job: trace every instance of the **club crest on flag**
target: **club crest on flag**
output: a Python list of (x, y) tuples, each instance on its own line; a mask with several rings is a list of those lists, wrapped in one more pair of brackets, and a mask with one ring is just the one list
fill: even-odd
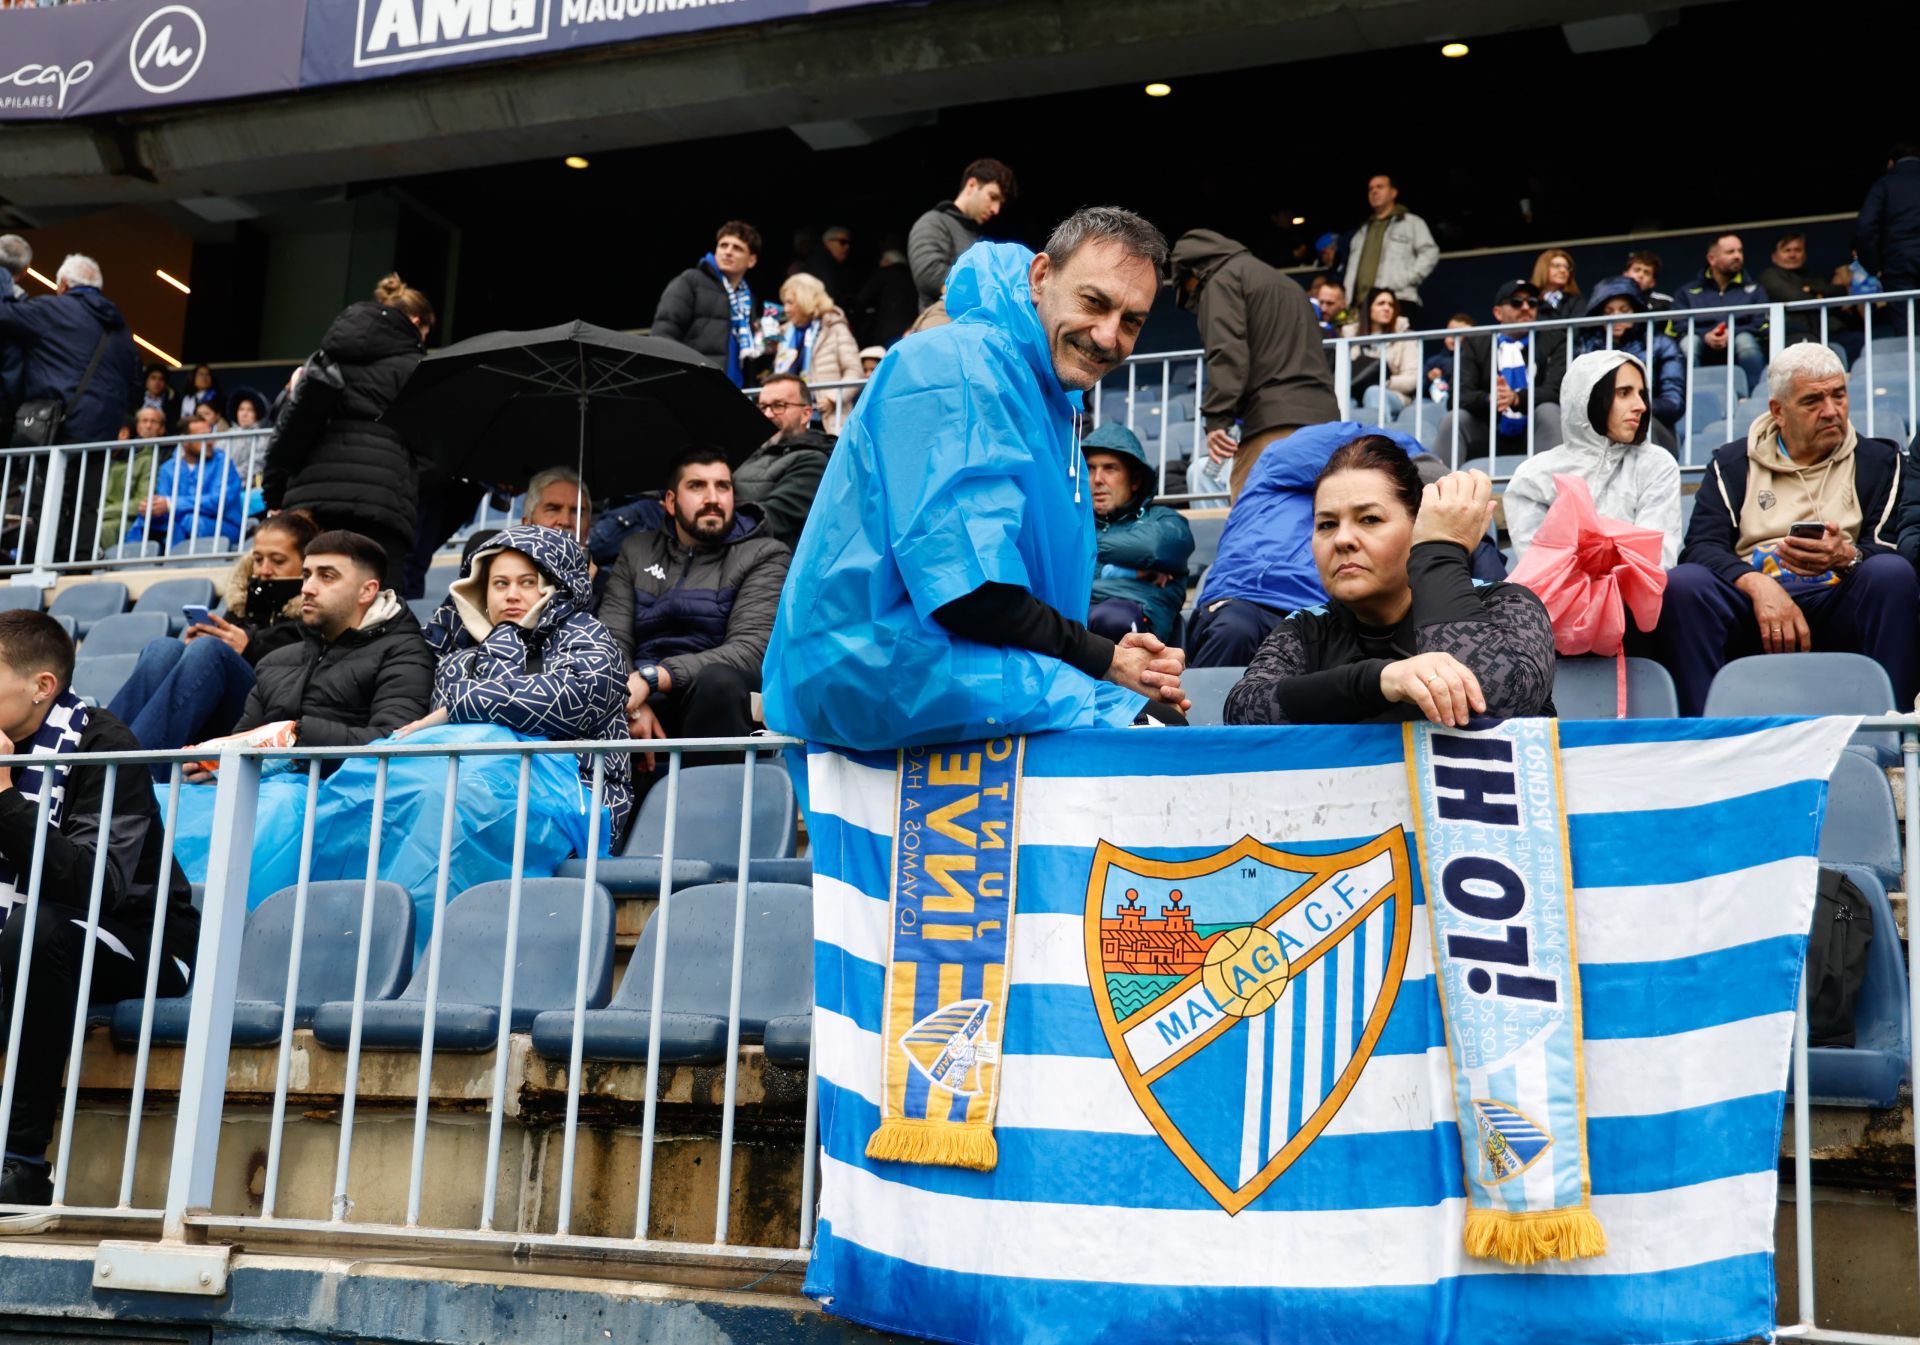
[(1231, 1215), (1250, 1205), (1311, 1145), (1342, 1107), (1381, 1037), (1405, 972), (1414, 910), (1406, 832), (1397, 828), (1353, 849), (1318, 856), (1282, 852), (1249, 837), (1203, 858), (1169, 861), (1135, 855), (1104, 841), (1097, 845), (1089, 877), (1084, 922), (1089, 981), (1106, 1042), (1133, 1096), (1156, 1132), (1192, 1176)]

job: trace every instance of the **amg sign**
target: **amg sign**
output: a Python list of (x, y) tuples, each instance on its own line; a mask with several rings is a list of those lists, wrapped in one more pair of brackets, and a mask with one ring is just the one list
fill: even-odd
[(551, 0), (359, 0), (354, 55), (355, 67), (397, 63), (497, 47), (544, 42), (548, 35)]

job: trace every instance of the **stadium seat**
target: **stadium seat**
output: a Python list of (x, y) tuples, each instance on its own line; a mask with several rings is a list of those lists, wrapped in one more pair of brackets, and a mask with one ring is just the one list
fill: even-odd
[(1192, 726), (1215, 726), (1224, 724), (1224, 703), (1228, 694), (1246, 672), (1245, 667), (1212, 667), (1208, 668), (1187, 668), (1181, 677), (1181, 685), (1192, 704), (1186, 716)]
[(122, 543), (106, 549), (103, 554), (104, 559), (112, 560), (157, 559), (162, 553), (161, 543), (155, 541)]
[(1692, 392), (1692, 417), (1694, 426), (1701, 426), (1725, 418), (1726, 404), (1724, 397), (1724, 385), (1707, 385), (1697, 380)]
[[(456, 897), (446, 906), (433, 1041), (436, 1050), (479, 1051), (494, 1046), (499, 1032), (501, 983), (505, 962), (511, 881), (500, 880), (477, 885)], [(522, 885), (510, 1021), (514, 1031), (526, 1031), (540, 1013), (574, 1005), (583, 884), (558, 878), (525, 878)], [(423, 958), (402, 996), (364, 1004), (362, 1045), (368, 1049), (417, 1050), (426, 1018), (427, 961)], [(614, 915), (611, 895), (597, 883), (588, 904), (589, 930), (587, 1003), (592, 1009), (605, 1005), (610, 995), (613, 965)], [(341, 1049), (349, 1044), (353, 1003), (335, 1000), (320, 1004), (312, 1019), (315, 1039)]]
[[(714, 884), (675, 894), (671, 900), (661, 1031), (661, 1061), (673, 1064), (717, 1064), (724, 1060), (728, 1026), (736, 891), (732, 884)], [(810, 1015), (812, 1003), (812, 894), (808, 888), (776, 883), (749, 884), (740, 1012), (740, 1041), (759, 1042), (770, 1019)], [(657, 917), (644, 928), (616, 1000), (609, 1007), (586, 1013), (582, 1036), (585, 1059), (643, 1061), (647, 1058), (654, 968), (660, 922)], [(542, 1013), (532, 1022), (533, 1047), (548, 1058), (569, 1059), (575, 1018), (570, 1005), (564, 1010)]]
[(1225, 511), (1221, 510), (1209, 515), (1189, 516), (1188, 523), (1195, 542), (1195, 548), (1188, 562), (1189, 572), (1199, 572), (1214, 563), (1227, 520)]
[(52, 615), (70, 617), (76, 622), (76, 634), (83, 639), (95, 623), (108, 616), (127, 611), (128, 591), (125, 584), (115, 581), (93, 581), (75, 585), (58, 593), (48, 610)]
[[(737, 877), (742, 768), (738, 763), (683, 768), (680, 780), (679, 819), (675, 837), (674, 888), (706, 881), (726, 881)], [(596, 878), (609, 889), (627, 895), (657, 892), (667, 816), (667, 788), (663, 779), (649, 791), (636, 816), (621, 856), (599, 861)], [(796, 853), (798, 813), (792, 782), (783, 765), (762, 761), (755, 778), (750, 859), (790, 858)], [(577, 880), (584, 878), (585, 859), (569, 859), (560, 865), (557, 876)]]
[(66, 615), (56, 615), (53, 619), (60, 624), (70, 640), (77, 640), (77, 623), (73, 617)]
[(461, 566), (457, 563), (451, 564), (435, 564), (428, 571), (425, 578), (425, 597), (436, 605), (447, 596), (452, 584), (459, 576)]
[(1810, 1099), (1820, 1105), (1890, 1108), (1898, 1104), (1911, 1044), (1908, 979), (1892, 908), (1878, 876), (1870, 869), (1861, 866), (1828, 864), (1845, 872), (1862, 891), (1873, 913), (1874, 935), (1869, 947), (1866, 972), (1855, 1006), (1855, 1045), (1851, 1047), (1808, 1047), (1808, 1082)]
[(0, 584), (0, 610), (26, 609), (36, 611), (42, 610), (43, 604), (42, 590), (38, 586), (26, 585)]
[(1695, 444), (1694, 461), (1704, 464), (1712, 452), (1730, 441), (1732, 434), (1729, 422), (1723, 418), (1718, 418), (1705, 424), (1696, 419), (1694, 432)]
[(1680, 502), (1681, 508), (1681, 536), (1683, 543), (1695, 509), (1697, 492), (1688, 491), (1682, 494)]
[(138, 660), (138, 654), (89, 655), (83, 651), (76, 659), (70, 686), (75, 695), (95, 706), (107, 705), (130, 677)]
[[(1526, 462), (1527, 454), (1502, 454), (1489, 457), (1479, 457), (1462, 461), (1461, 471), (1478, 470), (1497, 478), (1509, 478)], [(1553, 445), (1542, 445), (1543, 449)]]
[(1882, 769), (1862, 752), (1843, 752), (1830, 779), (1819, 850), (1821, 862), (1832, 864), (1853, 864), (1872, 869), (1889, 888), (1899, 885), (1903, 875), (1900, 848), (1900, 831), (1888, 778)]
[(169, 621), (165, 615), (156, 611), (118, 613), (98, 620), (85, 635), (82, 651), (88, 657), (125, 654), (138, 655), (150, 641), (168, 636)]
[(182, 608), (188, 605), (215, 606), (215, 589), (211, 581), (203, 577), (183, 577), (159, 581), (149, 586), (134, 603), (133, 614), (159, 613), (167, 619), (170, 634), (178, 635), (186, 629), (186, 621)]
[(1192, 460), (1204, 452), (1205, 437), (1203, 432), (1197, 435), (1194, 421), (1189, 418), (1171, 421), (1164, 427), (1164, 437), (1170, 459), (1177, 458)]
[[(1553, 699), (1560, 718), (1570, 720), (1615, 719), (1618, 702), (1617, 661), (1614, 657), (1558, 657), (1556, 663)], [(1679, 715), (1675, 685), (1665, 668), (1649, 658), (1627, 658), (1627, 718), (1673, 718)]]
[[(352, 997), (355, 983), (365, 883), (359, 879), (310, 882), (301, 941), (301, 962), (295, 996), (294, 1026), (309, 1027), (321, 1002)], [(233, 1010), (233, 1044), (265, 1046), (279, 1040), (284, 1012), (284, 996), (292, 946), (296, 888), (290, 886), (272, 894), (246, 917)], [(395, 882), (376, 882), (366, 995), (369, 1000), (391, 1000), (407, 982), (412, 965), (414, 910), (409, 892)], [(155, 1043), (184, 1043), (191, 997), (156, 999), (152, 1039)], [(113, 1038), (122, 1047), (137, 1044), (143, 1000), (121, 1001), (111, 1019)]]
[[(1846, 714), (1878, 715), (1896, 712), (1893, 690), (1884, 668), (1862, 654), (1835, 651), (1748, 656), (1730, 661), (1719, 671), (1709, 689), (1703, 713), (1707, 717)], [(1884, 764), (1893, 764), (1898, 758), (1897, 734), (1862, 732), (1849, 745), (1872, 753)]]
[(173, 555), (216, 555), (233, 553), (239, 549), (238, 544), (218, 534), (185, 540), (173, 548)]
[(420, 624), (424, 627), (441, 604), (442, 599), (423, 597), (407, 599), (407, 606)]
[(769, 1019), (763, 1033), (763, 1047), (767, 1060), (773, 1064), (795, 1069), (805, 1069), (810, 1052), (812, 1032), (812, 1013), (783, 1016)]
[(811, 887), (813, 872), (812, 860), (808, 857), (770, 858), (749, 860), (748, 877), (751, 882), (768, 882)]

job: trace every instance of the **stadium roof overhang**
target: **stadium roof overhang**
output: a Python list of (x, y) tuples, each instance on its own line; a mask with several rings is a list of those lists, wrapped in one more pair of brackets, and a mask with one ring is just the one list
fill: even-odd
[[(334, 189), (342, 184), (790, 126), (818, 147), (859, 142), (943, 107), (1266, 65), (1282, 65), (1463, 37), (1597, 21), (1659, 27), (1640, 0), (994, 0), (936, 0), (932, 3), (884, 5), (429, 73), (414, 71), (288, 95), (70, 120), (12, 123), (0, 137), (0, 200), (22, 215), (115, 203), (179, 201), (207, 221), (262, 214), (273, 194)], [(1313, 105), (1277, 74), (1271, 107), (1244, 108), (1222, 135), (1306, 135)], [(1112, 128), (1060, 125), (1035, 134), (1068, 137)], [(635, 183), (636, 208), (647, 209), (647, 193), (667, 185)]]

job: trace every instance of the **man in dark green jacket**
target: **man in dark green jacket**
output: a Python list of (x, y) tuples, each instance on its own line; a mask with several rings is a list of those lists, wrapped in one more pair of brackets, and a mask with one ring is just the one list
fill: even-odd
[(836, 441), (835, 437), (812, 427), (813, 399), (805, 381), (797, 375), (777, 375), (762, 385), (758, 406), (775, 430), (768, 440), (731, 473), (736, 504), (758, 504), (764, 516), (764, 533), (792, 548), (796, 546)]
[(1130, 631), (1146, 631), (1172, 642), (1186, 588), (1187, 562), (1196, 545), (1185, 517), (1172, 508), (1154, 505), (1155, 477), (1137, 436), (1118, 422), (1102, 425), (1082, 441), (1095, 520), (1097, 559), (1088, 624), (1090, 631), (1116, 641)]

